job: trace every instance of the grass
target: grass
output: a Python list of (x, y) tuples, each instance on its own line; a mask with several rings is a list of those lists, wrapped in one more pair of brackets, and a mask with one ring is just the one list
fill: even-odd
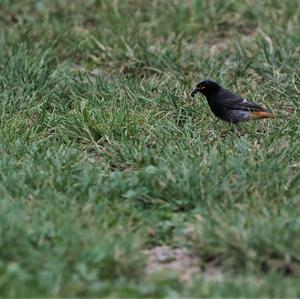
[[(299, 49), (300, 2), (295, 0), (195, 1), (91, 0), (87, 1), (29, 0), (23, 1), (3, 0), (0, 5), (0, 199), (0, 294), (7, 297), (30, 296), (183, 297), (299, 297), (300, 253), (300, 225), (299, 210), (300, 178), (299, 174), (300, 132), (298, 104), (300, 94)], [(191, 99), (190, 93), (196, 82), (204, 78), (213, 78), (225, 86), (275, 111), (277, 119), (243, 124), (243, 134), (222, 131), (230, 126), (215, 119), (203, 98)], [(150, 276), (145, 273), (146, 260), (145, 249), (161, 245), (189, 248), (200, 259), (199, 272), (189, 284), (182, 283), (174, 273)], [(222, 280), (205, 279), (202, 274), (212, 263), (222, 274)]]

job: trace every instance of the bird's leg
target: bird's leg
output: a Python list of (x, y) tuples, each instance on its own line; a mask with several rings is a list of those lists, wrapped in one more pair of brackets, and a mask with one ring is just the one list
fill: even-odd
[(240, 136), (244, 135), (243, 130), (242, 132), (242, 128), (240, 124), (241, 123), (235, 123), (233, 126), (234, 132)]
[(231, 124), (229, 128), (222, 128), (220, 131), (220, 136), (223, 137), (229, 134), (231, 133), (229, 132), (231, 132), (233, 128)]
[(239, 132), (241, 131), (241, 127), (240, 127), (239, 123), (234, 123), (233, 125), (234, 131)]

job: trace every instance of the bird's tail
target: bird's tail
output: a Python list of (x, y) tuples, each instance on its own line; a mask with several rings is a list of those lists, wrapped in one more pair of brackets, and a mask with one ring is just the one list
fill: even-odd
[(251, 118), (255, 120), (256, 119), (270, 118), (274, 118), (275, 116), (272, 112), (266, 111), (254, 111), (256, 112), (251, 112)]

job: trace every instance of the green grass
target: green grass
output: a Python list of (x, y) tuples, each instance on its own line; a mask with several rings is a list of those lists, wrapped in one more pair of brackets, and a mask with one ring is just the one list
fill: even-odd
[[(33, 296), (183, 297), (300, 297), (299, 279), (300, 273), (300, 144), (299, 99), (300, 95), (299, 54), (300, 2), (296, 0), (230, 1), (216, 0), (169, 0), (155, 1), (133, 0), (77, 0), (73, 1), (33, 0), (20, 1), (2, 0), (0, 6), (0, 294), (6, 297)], [(190, 93), (196, 82), (204, 78), (212, 78), (234, 91), (275, 111), (277, 119), (243, 124), (241, 135), (233, 131), (222, 132), (230, 127), (213, 117), (205, 100), (199, 96), (193, 102)], [(152, 277), (145, 273), (146, 260), (145, 249), (164, 244), (176, 248), (186, 247), (199, 257), (201, 270), (189, 284), (182, 283), (176, 275), (158, 274)], [(222, 274), (222, 281), (206, 280), (202, 274), (212, 263)]]

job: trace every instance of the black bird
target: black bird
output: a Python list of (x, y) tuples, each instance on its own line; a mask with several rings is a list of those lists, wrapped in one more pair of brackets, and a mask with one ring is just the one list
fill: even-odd
[(273, 113), (265, 109), (261, 106), (240, 97), (236, 95), (229, 90), (225, 89), (216, 82), (209, 80), (203, 80), (198, 83), (196, 87), (192, 92), (191, 96), (193, 97), (199, 92), (206, 96), (209, 105), (212, 111), (216, 116), (225, 121), (235, 124), (245, 121), (259, 119), (274, 117)]

